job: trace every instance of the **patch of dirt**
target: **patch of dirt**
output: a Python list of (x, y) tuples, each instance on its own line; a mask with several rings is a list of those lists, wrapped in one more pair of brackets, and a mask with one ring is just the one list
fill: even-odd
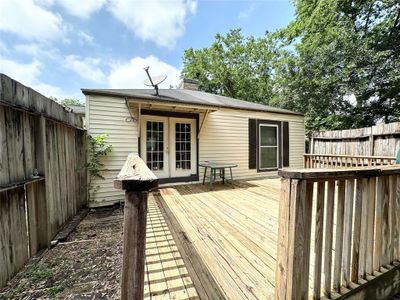
[(57, 245), (45, 253), (39, 261), (30, 263), (11, 280), (0, 292), (0, 299), (120, 299), (119, 288), (120, 272), (122, 264), (122, 232), (123, 210), (117, 206), (112, 208), (91, 210), (65, 242)]

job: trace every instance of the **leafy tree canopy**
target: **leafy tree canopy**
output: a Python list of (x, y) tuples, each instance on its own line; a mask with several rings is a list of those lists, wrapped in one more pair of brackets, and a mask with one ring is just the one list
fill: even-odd
[(60, 100), (55, 97), (51, 96), (49, 98), (65, 106), (84, 106), (84, 105), (80, 100), (72, 98), (66, 98), (62, 100)]
[(306, 119), (306, 129), (311, 130), (352, 128), (372, 125), (380, 121), (388, 122), (400, 120), (400, 3), (396, 0), (375, 1), (347, 0), (295, 0), (294, 4), (296, 9), (296, 18), (287, 27), (259, 38), (246, 38), (241, 35), (239, 30), (233, 30), (225, 36), (217, 35), (215, 41), (210, 47), (198, 50), (190, 49), (185, 51), (182, 76), (198, 79), (202, 90), (235, 97), (249, 101), (255, 101), (304, 112)]
[(257, 39), (251, 36), (245, 38), (241, 33), (239, 28), (231, 31), (225, 36), (217, 34), (213, 43), (210, 47), (197, 50), (190, 48), (184, 52), (184, 68), (182, 74), (183, 77), (195, 79), (199, 80), (199, 88), (204, 91), (223, 95), (254, 102), (259, 102), (264, 103), (273, 96), (272, 90), (273, 86), (270, 78), (273, 72), (274, 44), (273, 40), (269, 34)]

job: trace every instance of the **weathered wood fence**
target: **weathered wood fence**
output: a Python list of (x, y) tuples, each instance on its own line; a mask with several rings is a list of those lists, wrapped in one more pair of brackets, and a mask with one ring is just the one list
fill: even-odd
[(348, 296), (361, 291), (369, 299), (387, 299), (400, 289), (400, 166), (367, 167), (342, 169), (319, 169), (283, 170), (279, 171), (282, 181), (280, 204), (278, 244), (278, 254), (276, 276), (276, 291), (277, 299), (307, 299), (311, 290), (314, 299)]
[[(86, 162), (85, 144), (86, 134), (82, 126), (82, 119), (76, 115), (67, 111), (59, 104), (27, 87), (0, 73), (0, 267), (0, 288), (26, 263), (29, 258), (48, 246), (51, 240), (66, 222), (70, 218), (86, 203), (86, 171), (82, 168)], [(35, 169), (39, 172), (38, 176), (33, 176)]]
[(346, 155), (324, 154), (304, 154), (304, 168), (330, 168), (353, 167), (378, 166), (393, 165), (397, 162), (395, 157), (375, 156), (366, 156)]
[(396, 123), (382, 124), (370, 127), (346, 130), (328, 131), (314, 132), (311, 137), (310, 144), (310, 149), (309, 153), (326, 154), (351, 155), (374, 156), (384, 156), (395, 157), (400, 147), (400, 122), (394, 122)]

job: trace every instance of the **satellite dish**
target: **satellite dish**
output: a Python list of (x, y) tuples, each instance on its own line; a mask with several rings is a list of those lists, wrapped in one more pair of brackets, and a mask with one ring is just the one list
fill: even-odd
[(162, 75), (154, 76), (153, 79), (150, 75), (149, 71), (149, 67), (145, 67), (144, 69), (148, 76), (148, 79), (145, 80), (144, 83), (146, 86), (153, 86), (156, 92), (156, 96), (158, 96), (159, 95), (158, 90), (158, 85), (162, 83), (167, 77), (167, 75)]
[(150, 82), (150, 78), (146, 79), (144, 82), (145, 85), (148, 86), (152, 86), (161, 84), (167, 77), (166, 75), (159, 75), (151, 78), (151, 80)]

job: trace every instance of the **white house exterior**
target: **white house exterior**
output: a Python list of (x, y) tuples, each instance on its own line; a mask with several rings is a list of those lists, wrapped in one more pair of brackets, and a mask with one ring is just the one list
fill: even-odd
[(197, 166), (199, 162), (206, 161), (235, 163), (239, 166), (233, 169), (234, 179), (262, 177), (276, 175), (278, 169), (284, 167), (302, 167), (304, 148), (304, 118), (302, 114), (285, 110), (193, 90), (181, 89), (159, 90), (159, 96), (154, 96), (154, 90), (125, 90), (83, 89), (86, 99), (86, 122), (89, 135), (108, 134), (107, 141), (113, 146), (112, 151), (104, 160), (103, 180), (94, 180), (93, 184), (101, 187), (91, 196), (92, 206), (113, 204), (124, 199), (123, 193), (113, 188), (113, 181), (126, 159), (128, 153), (139, 153), (162, 182), (198, 182), (202, 180), (203, 170)]

